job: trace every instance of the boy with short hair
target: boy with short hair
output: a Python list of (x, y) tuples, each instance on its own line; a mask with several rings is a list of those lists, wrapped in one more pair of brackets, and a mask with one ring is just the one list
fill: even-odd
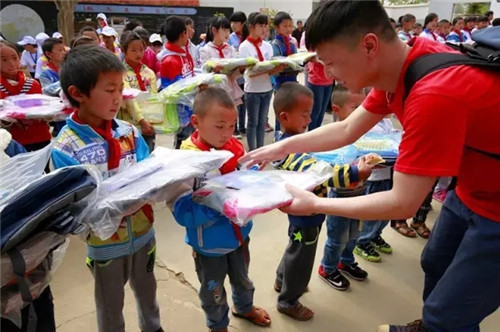
[(467, 16), (464, 21), (465, 23), (465, 25), (462, 32), (468, 38), (466, 39), (472, 40), (472, 32), (476, 25), (477, 19), (477, 17), (475, 16)]
[(451, 28), (451, 22), (445, 19), (443, 19), (439, 21), (438, 26), (435, 32), (440, 37), (444, 40), (445, 40)]
[(423, 28), (422, 24), (418, 23), (416, 23), (413, 28), (412, 33), (413, 36), (418, 36), (422, 33), (423, 29)]
[(402, 17), (401, 24), (401, 29), (398, 33), (398, 37), (403, 41), (408, 42), (413, 37), (410, 32), (411, 32), (414, 27), (416, 20), (415, 16), (411, 14), (407, 14)]
[[(189, 42), (187, 27), (183, 18), (176, 16), (169, 16), (166, 20), (164, 27), (164, 33), (167, 39), (164, 50), (157, 55), (158, 58), (161, 62), (160, 71), (161, 87), (164, 88), (187, 76), (194, 76), (194, 61), (190, 53), (186, 51), (185, 45)], [(192, 134), (194, 130), (191, 124), (183, 128), (179, 128), (174, 143), (176, 149), (180, 148), (181, 143)]]
[[(277, 270), (276, 279), (274, 287), (279, 294), (277, 307), (278, 311), (300, 321), (304, 321), (312, 319), (314, 315), (313, 311), (301, 304), (299, 300), (305, 291), (310, 280), (321, 226), (325, 219), (324, 213), (308, 216), (299, 216), (287, 215), (290, 223), (288, 234), (290, 239)], [(314, 100), (314, 95), (310, 89), (295, 82), (286, 82), (277, 90), (273, 104), (276, 117), (280, 122), (283, 132), (279, 133), (278, 140), (283, 140), (294, 135), (304, 133), (311, 120), (311, 116)], [(367, 179), (370, 174), (371, 170), (362, 157), (358, 166), (346, 165), (333, 165), (333, 174), (325, 183), (315, 188), (314, 193), (322, 198), (327, 196), (328, 187), (342, 187), (346, 188), (357, 182)], [(319, 162), (309, 154), (303, 153), (292, 153), (281, 160), (273, 163), (275, 167), (283, 170), (304, 172), (311, 171)]]
[[(360, 220), (336, 216), (327, 215), (327, 238), (324, 249), (324, 253), (322, 261), (318, 271), (320, 277), (331, 286), (336, 289), (342, 291), (347, 290), (350, 286), (350, 282), (343, 274), (347, 275), (355, 280), (363, 281), (367, 278), (368, 273), (359, 267), (355, 260), (353, 252), (356, 242), (360, 235)], [(365, 96), (362, 92), (355, 93), (351, 93), (341, 85), (337, 84), (334, 88), (331, 98), (332, 108), (340, 121), (345, 120), (363, 101)], [(366, 185), (362, 185), (351, 189), (342, 189), (338, 188), (330, 190), (329, 197), (351, 197), (364, 195), (366, 189)]]
[(42, 71), (40, 75), (40, 82), (42, 89), (51, 84), (55, 83), (59, 81), (59, 69), (63, 63), (66, 52), (65, 46), (63, 42), (59, 39), (54, 38), (50, 38), (45, 40), (42, 47), (43, 54), (47, 57), (48, 61), (47, 65)]
[(481, 16), (477, 19), (476, 26), (472, 31), (472, 33), (474, 33), (479, 30), (481, 30), (488, 27), (489, 23), (488, 17), (484, 16)]
[[(117, 57), (105, 49), (92, 45), (82, 45), (70, 51), (61, 69), (61, 86), (64, 93), (73, 106), (78, 109), (67, 119), (67, 124), (56, 139), (52, 154), (52, 160), (55, 168), (81, 164), (94, 164), (100, 171), (103, 178), (107, 178), (148, 157), (149, 153), (148, 147), (137, 129), (128, 123), (114, 119), (122, 101), (122, 96), (124, 67)], [(155, 255), (155, 232), (153, 228), (153, 208), (149, 205), (144, 205), (139, 211), (125, 218), (115, 234), (109, 240), (102, 240), (91, 232), (87, 239), (87, 264), (94, 278), (98, 331), (125, 331), (125, 323), (122, 311), (124, 302), (124, 286), (129, 280), (136, 299), (139, 316), (139, 326), (142, 331), (162, 331), (158, 304), (156, 300), (156, 280), (154, 275)]]
[[(293, 31), (293, 22), (291, 17), (288, 13), (280, 11), (275, 15), (273, 21), (276, 33), (275, 38), (272, 42), (274, 56), (283, 56), (285, 57), (297, 53), (297, 48), (290, 38)], [(280, 86), (280, 85), (286, 82), (297, 82), (298, 71), (286, 71), (286, 70), (277, 75), (276, 78), (274, 88), (276, 91)]]
[[(193, 247), (193, 255), (199, 280), (201, 284), (199, 295), (206, 318), (208, 329), (215, 332), (227, 332), (229, 323), (229, 310), (224, 283), (227, 274), (230, 278), (234, 308), (230, 310), (234, 316), (246, 319), (259, 326), (268, 326), (271, 322), (268, 313), (263, 309), (253, 305), (254, 286), (248, 276), (249, 256), (248, 244), (252, 221), (241, 228), (224, 216), (214, 210), (196, 203), (192, 199), (190, 192), (198, 189), (203, 186), (207, 179), (206, 175), (195, 180), (193, 185), (187, 188), (188, 192), (178, 197), (173, 204), (173, 214), (177, 222), (186, 228), (186, 243)], [(233, 100), (224, 89), (210, 87), (196, 95), (193, 108), (194, 112), (191, 121), (196, 130), (189, 138), (182, 143), (181, 149), (203, 151), (214, 149), (230, 151), (235, 155), (215, 173), (224, 174), (235, 171), (240, 158), (245, 153), (243, 145), (236, 139), (232, 137), (237, 117), (237, 111)]]

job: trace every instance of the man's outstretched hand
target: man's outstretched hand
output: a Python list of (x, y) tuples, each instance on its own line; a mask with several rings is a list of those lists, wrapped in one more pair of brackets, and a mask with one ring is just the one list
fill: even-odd
[(294, 199), (291, 204), (287, 206), (280, 209), (282, 212), (293, 215), (300, 216), (306, 216), (314, 214), (319, 213), (316, 209), (316, 204), (318, 197), (311, 192), (304, 190), (298, 188), (288, 184), (286, 184), (287, 190), (293, 195)]
[(278, 142), (260, 148), (249, 152), (239, 159), (239, 162), (242, 166), (244, 163), (247, 169), (248, 169), (257, 164), (261, 170), (268, 164), (274, 161), (280, 160), (286, 157), (287, 153), (284, 148), (283, 142)]

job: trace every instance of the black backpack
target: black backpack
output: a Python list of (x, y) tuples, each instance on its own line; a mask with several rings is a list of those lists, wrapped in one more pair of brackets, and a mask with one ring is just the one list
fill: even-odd
[[(500, 49), (481, 43), (477, 43), (473, 45), (463, 43), (459, 44), (447, 43), (447, 45), (456, 50), (458, 50), (463, 54), (447, 53), (433, 53), (422, 56), (414, 60), (409, 66), (405, 74), (404, 81), (405, 90), (403, 98), (403, 105), (415, 83), (427, 75), (435, 71), (446, 68), (459, 65), (466, 65), (483, 67), (496, 72), (500, 75)], [(465, 148), (469, 149), (500, 161), (500, 154), (485, 151), (472, 147), (466, 145)]]

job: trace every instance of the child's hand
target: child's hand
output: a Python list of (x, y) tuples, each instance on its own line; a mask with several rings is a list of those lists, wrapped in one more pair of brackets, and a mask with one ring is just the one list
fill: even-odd
[(369, 154), (359, 158), (358, 165), (358, 170), (360, 181), (364, 181), (369, 178), (371, 174), (372, 168), (376, 165), (369, 163), (372, 162), (376, 155), (377, 154)]
[(224, 67), (222, 65), (218, 64), (219, 65), (214, 66), (212, 70), (215, 73), (220, 73), (223, 69)]
[(287, 65), (282, 63), (282, 64), (279, 65), (272, 70), (271, 71), (270, 75), (272, 76), (280, 73), (285, 70), (288, 66)]
[(242, 75), (245, 71), (247, 67), (248, 66), (241, 66), (240, 65), (239, 70)]
[(205, 90), (209, 87), (208, 86), (207, 84), (203, 84), (199, 85), (199, 88), (200, 92)]
[(153, 126), (147, 121), (144, 119), (139, 122), (141, 129), (142, 134), (149, 136), (153, 135), (155, 131)]

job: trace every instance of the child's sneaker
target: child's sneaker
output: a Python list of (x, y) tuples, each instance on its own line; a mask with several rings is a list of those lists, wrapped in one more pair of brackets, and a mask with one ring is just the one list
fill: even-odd
[(336, 270), (330, 274), (329, 274), (325, 271), (324, 270), (322, 265), (320, 265), (318, 272), (321, 279), (328, 283), (329, 285), (338, 290), (339, 290), (343, 291), (348, 289), (350, 285), (350, 282), (337, 270)]
[(392, 254), (393, 251), (391, 246), (380, 236), (377, 236), (372, 242), (376, 249), (383, 253), (388, 254)]
[(359, 281), (363, 281), (367, 278), (368, 274), (365, 270), (361, 269), (358, 265), (358, 263), (354, 263), (350, 265), (345, 265), (339, 262), (338, 267), (337, 265), (338, 271), (342, 272), (350, 277), (355, 280)]
[(379, 254), (375, 249), (371, 242), (367, 244), (357, 244), (353, 250), (354, 254), (356, 254), (360, 256), (364, 259), (371, 262), (380, 262), (382, 259)]
[(265, 127), (265, 131), (266, 133), (274, 131), (274, 128), (268, 123), (266, 123)]

